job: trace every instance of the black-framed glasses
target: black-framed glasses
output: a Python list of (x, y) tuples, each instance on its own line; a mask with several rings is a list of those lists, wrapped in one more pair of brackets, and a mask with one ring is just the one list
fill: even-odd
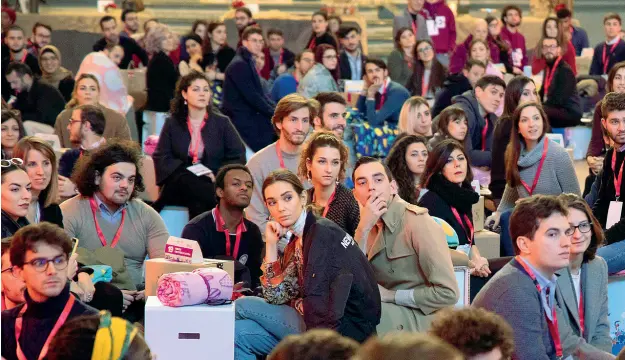
[(63, 270), (67, 268), (68, 264), (68, 259), (66, 255), (62, 254), (51, 259), (43, 258), (36, 258), (30, 261), (25, 263), (24, 265), (29, 265), (33, 267), (37, 272), (44, 272), (48, 269), (48, 264), (52, 263), (56, 270)]
[(582, 222), (576, 226), (572, 225), (571, 226), (571, 234), (572, 236), (577, 228), (580, 232), (581, 233), (587, 233), (591, 231), (592, 226), (592, 222)]
[(418, 53), (422, 54), (432, 50), (434, 49), (430, 46), (428, 46), (417, 50)]
[(18, 166), (22, 166), (24, 163), (24, 161), (22, 159), (18, 158), (13, 158), (9, 159), (4, 159), (0, 160), (0, 167), (9, 167), (12, 165)]
[(13, 267), (9, 267), (9, 268), (2, 270), (1, 273), (8, 273), (14, 277), (15, 277), (15, 275), (13, 271)]
[(82, 123), (82, 120), (78, 119), (80, 120), (73, 119), (71, 118), (69, 119), (69, 123), (70, 127), (73, 123)]

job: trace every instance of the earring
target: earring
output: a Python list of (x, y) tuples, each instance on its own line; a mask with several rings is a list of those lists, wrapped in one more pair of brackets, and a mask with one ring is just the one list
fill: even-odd
[(338, 178), (336, 180), (336, 184), (337, 186), (340, 185), (340, 182)]
[(309, 171), (307, 175), (307, 178), (308, 182), (312, 184), (311, 172)]
[(184, 99), (184, 105), (188, 105), (187, 101), (188, 100)]

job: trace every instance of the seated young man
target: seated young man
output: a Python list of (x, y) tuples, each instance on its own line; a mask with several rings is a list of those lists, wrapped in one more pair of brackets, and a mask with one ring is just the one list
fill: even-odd
[(235, 259), (249, 270), (249, 274), (242, 277), (236, 276), (235, 282), (245, 281), (249, 282), (248, 286), (257, 287), (260, 283), (263, 243), (262, 236), (257, 225), (244, 218), (244, 211), (249, 206), (253, 188), (253, 180), (249, 169), (243, 165), (233, 164), (222, 167), (218, 172), (215, 179), (215, 192), (218, 203), (217, 207), (194, 218), (185, 226), (182, 232), (182, 238), (196, 240), (199, 244), (204, 258), (224, 258)]
[(48, 345), (61, 326), (69, 319), (83, 315), (97, 314), (97, 310), (90, 307), (71, 295), (67, 278), (67, 269), (72, 246), (70, 237), (58, 226), (45, 222), (24, 227), (14, 234), (11, 241), (10, 256), (14, 275), (23, 280), (26, 287), (24, 297), (26, 302), (2, 313), (1, 330), (2, 344), (1, 354), (5, 360), (44, 359), (48, 349)]
[(565, 298), (557, 287), (556, 271), (568, 266), (571, 237), (574, 231), (567, 219), (568, 210), (565, 204), (555, 196), (536, 195), (519, 201), (510, 218), (510, 233), (517, 256), (502, 268), (479, 292), (472, 305), (476, 307), (492, 311), (503, 317), (514, 330), (515, 349), (512, 358), (517, 359), (561, 359), (573, 355), (589, 359), (613, 359), (612, 355), (601, 351), (588, 344), (584, 339), (576, 335), (570, 327), (563, 309)]
[(1, 244), (1, 250), (2, 254), (1, 261), (2, 270), (1, 274), (2, 280), (1, 311), (12, 309), (25, 301), (24, 298), (25, 283), (17, 276), (10, 259), (10, 242), (5, 239)]
[(365, 62), (365, 77), (364, 86), (358, 99), (357, 104), (358, 111), (364, 114), (366, 119), (371, 126), (381, 126), (385, 121), (394, 124), (398, 124), (399, 114), (404, 103), (410, 96), (408, 90), (400, 84), (393, 81), (388, 75), (388, 71), (386, 63), (380, 59), (368, 58)]
[(442, 90), (437, 94), (432, 111), (432, 117), (436, 117), (446, 108), (452, 105), (452, 99), (456, 96), (461, 95), (466, 92), (474, 89), (478, 80), (484, 76), (486, 69), (486, 67), (483, 62), (477, 60), (469, 59), (465, 64), (462, 71), (456, 74), (450, 74), (444, 82)]
[(612, 67), (617, 63), (625, 60), (625, 40), (621, 39), (620, 34), (622, 27), (622, 21), (620, 16), (616, 13), (609, 13), (604, 16), (603, 22), (606, 40), (595, 46), (592, 60), (589, 72), (590, 75), (607, 75)]

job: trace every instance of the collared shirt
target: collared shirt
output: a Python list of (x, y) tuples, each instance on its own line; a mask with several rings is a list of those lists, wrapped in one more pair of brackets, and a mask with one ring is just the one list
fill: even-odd
[(532, 266), (529, 262), (524, 259), (522, 259), (525, 263), (534, 273), (539, 284), (541, 288), (541, 292), (540, 296), (542, 305), (546, 315), (549, 320), (553, 320), (552, 316), (552, 312), (555, 305), (555, 295), (557, 283), (557, 278), (555, 274), (553, 275), (551, 279), (546, 278), (542, 273)]
[(88, 148), (86, 148), (82, 145), (80, 145), (80, 149), (85, 150), (92, 150), (97, 148), (102, 145), (106, 143), (106, 140), (103, 136), (102, 138), (94, 143)]
[(617, 43), (621, 40), (620, 36), (616, 36), (615, 38), (609, 41), (606, 41), (606, 44), (609, 45), (613, 45)]
[(120, 221), (122, 216), (122, 211), (127, 207), (127, 203), (125, 203), (121, 206), (114, 212), (111, 212), (107, 206), (102, 202), (96, 194), (94, 194), (94, 198), (98, 207), (101, 211), (102, 218), (110, 223), (116, 223)]
[(349, 52), (345, 51), (349, 64), (351, 72), (351, 80), (361, 80), (363, 75), (362, 72), (362, 53), (359, 48), (356, 55), (352, 56)]
[(625, 151), (625, 144), (620, 147), (621, 148), (616, 149), (615, 148), (616, 152), (621, 152)]

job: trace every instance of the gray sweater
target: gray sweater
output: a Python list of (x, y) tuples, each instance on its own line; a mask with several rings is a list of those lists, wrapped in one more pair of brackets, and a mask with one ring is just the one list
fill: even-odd
[[(537, 184), (533, 194), (550, 195), (558, 195), (562, 193), (573, 193), (581, 197), (580, 189), (572, 160), (564, 148), (550, 140), (548, 147), (547, 155)], [(520, 178), (531, 187), (534, 181), (541, 157), (543, 151), (544, 141), (549, 141), (545, 136), (541, 140), (531, 151), (527, 152), (523, 143), (521, 143), (521, 155), (517, 163), (519, 167)], [(517, 200), (524, 198), (529, 197), (529, 193), (522, 184), (513, 188), (506, 184), (502, 199), (497, 211), (501, 213), (514, 207)]]
[(388, 58), (388, 65), (389, 77), (394, 81), (400, 84), (405, 87), (411, 77), (413, 73), (412, 69), (408, 65), (404, 59), (403, 50), (393, 49), (390, 54)]

